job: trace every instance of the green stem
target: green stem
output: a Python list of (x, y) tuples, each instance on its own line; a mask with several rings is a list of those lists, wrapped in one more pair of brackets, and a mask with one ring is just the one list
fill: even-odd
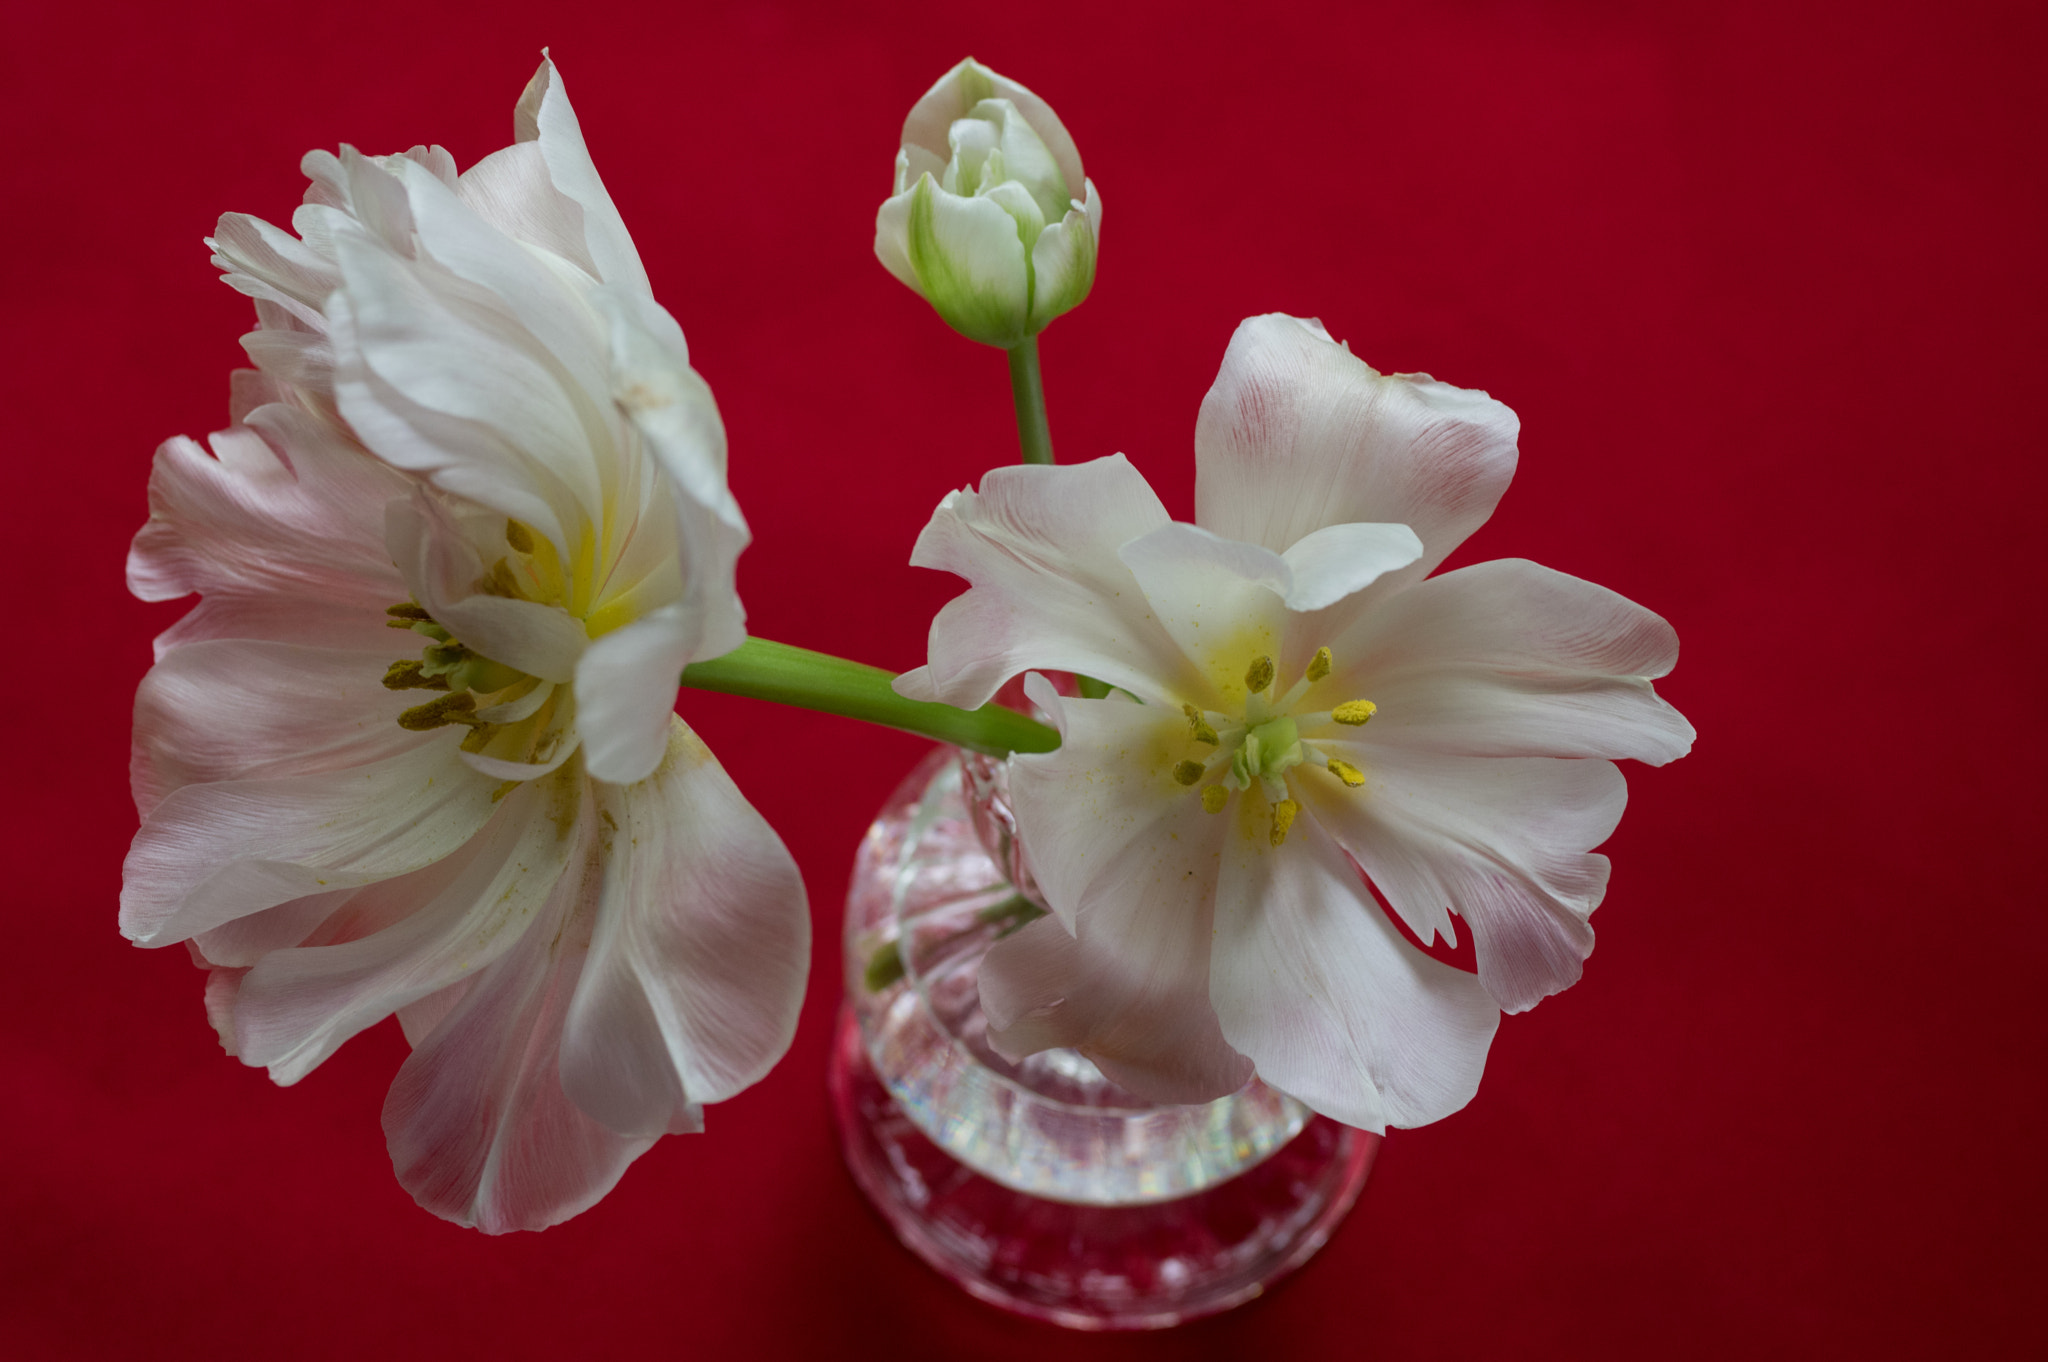
[(684, 687), (743, 696), (848, 717), (913, 733), (994, 756), (1051, 751), (1060, 745), (1054, 730), (1014, 710), (991, 702), (972, 712), (943, 704), (905, 699), (891, 688), (895, 673), (838, 657), (751, 637), (731, 654), (686, 666), (680, 681)]
[(1022, 462), (1028, 464), (1051, 464), (1055, 462), (1050, 438), (1036, 336), (1031, 336), (1007, 352)]

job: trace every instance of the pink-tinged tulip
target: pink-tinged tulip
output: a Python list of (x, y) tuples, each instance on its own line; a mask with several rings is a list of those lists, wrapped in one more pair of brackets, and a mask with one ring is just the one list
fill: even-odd
[[(1026, 687), (1063, 733), (1058, 751), (1010, 759), (1014, 810), (1051, 915), (997, 944), (981, 969), (982, 1000), (997, 1048), (1012, 1056), (1072, 1045), (1130, 1090), (1162, 1101), (1203, 1102), (1258, 1076), (1333, 1118), (1374, 1131), (1437, 1120), (1474, 1095), (1500, 1010), (1521, 1011), (1578, 979), (1610, 867), (1593, 849), (1614, 830), (1626, 796), (1616, 757), (1661, 764), (1689, 751), (1693, 730), (1651, 687), (1676, 662), (1677, 637), (1662, 619), (1606, 589), (1515, 559), (1428, 575), (1489, 516), (1515, 470), (1517, 419), (1502, 403), (1425, 377), (1377, 374), (1313, 323), (1269, 315), (1240, 326), (1197, 423), (1197, 524), (1175, 523), (1122, 455), (1076, 466), (1003, 468), (941, 502), (911, 561), (960, 574), (973, 585), (933, 622), (929, 665), (898, 679), (902, 693), (971, 707), (1029, 668), (1075, 671), (1120, 688), (1105, 699), (1066, 698), (1035, 674)], [(1474, 934), (1477, 976), (1440, 963), (1410, 944), (1373, 899), (1373, 888), (1418, 937), (1455, 939), (1454, 915)]]
[(199, 592), (200, 604), (163, 635), (137, 700), (132, 783), (143, 822), (125, 868), (121, 927), (141, 945), (188, 944), (209, 975), (207, 1009), (228, 1051), (292, 1084), (354, 1034), (395, 1012), (414, 1048), (393, 1086), (383, 1119), (399, 1180), (432, 1212), (492, 1232), (546, 1227), (589, 1207), (660, 1134), (699, 1129), (702, 1110), (765, 1075), (791, 1040), (808, 962), (808, 916), (799, 872), (774, 833), (672, 709), (681, 667), (744, 638), (732, 567), (747, 532), (726, 486), (724, 429), (590, 161), (557, 74), (545, 63), (517, 106), (517, 142), (461, 174), (438, 147), (385, 158), (314, 153), (296, 238), (251, 218), (224, 218), (215, 245), (230, 282), (256, 299), (261, 327), (246, 342), (261, 371), (237, 376), (234, 426), (203, 447), (177, 438), (160, 449), (128, 573), (135, 594), (155, 601)]

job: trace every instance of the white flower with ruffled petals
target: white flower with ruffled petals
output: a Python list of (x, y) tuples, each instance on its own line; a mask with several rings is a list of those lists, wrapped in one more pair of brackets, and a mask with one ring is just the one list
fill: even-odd
[[(1012, 1057), (1072, 1045), (1129, 1090), (1160, 1101), (1209, 1101), (1257, 1075), (1333, 1118), (1372, 1130), (1434, 1121), (1471, 1099), (1501, 1010), (1520, 1012), (1578, 979), (1610, 867), (1593, 849), (1614, 830), (1626, 796), (1616, 757), (1661, 764), (1689, 751), (1693, 730), (1650, 686), (1676, 661), (1677, 639), (1665, 621), (1608, 590), (1522, 561), (1496, 561), (1428, 576), (1491, 512), (1515, 469), (1517, 420), (1500, 402), (1420, 376), (1377, 374), (1313, 323), (1269, 315), (1241, 325), (1197, 424), (1197, 524), (1175, 523), (1122, 455), (1079, 466), (1003, 468), (940, 504), (911, 561), (963, 575), (973, 586), (934, 620), (928, 666), (898, 679), (903, 694), (973, 707), (1029, 668), (1076, 671), (1120, 689), (1103, 700), (1066, 697), (1033, 672), (1026, 689), (1062, 732), (1058, 751), (1011, 758), (1013, 808), (1041, 890), (1053, 913), (994, 946), (981, 969), (981, 996), (997, 1049)], [(1477, 976), (1436, 961), (1408, 941), (1373, 899), (1373, 888), (1419, 939), (1456, 939), (1455, 915), (1474, 936)]]
[(294, 1083), (360, 1030), (396, 1012), (415, 1048), (394, 1082), (384, 1121), (399, 1180), (434, 1213), (491, 1231), (545, 1227), (590, 1206), (661, 1133), (699, 1129), (702, 1108), (758, 1081), (789, 1045), (808, 967), (808, 915), (799, 872), (778, 838), (672, 710), (681, 667), (745, 638), (732, 569), (747, 532), (725, 484), (723, 425), (594, 170), (553, 67), (544, 64), (517, 107), (517, 143), (461, 174), (439, 148), (385, 158), (314, 153), (298, 239), (251, 218), (225, 217), (214, 245), (231, 283), (256, 298), (262, 327), (245, 342), (261, 371), (237, 376), (234, 426), (204, 448), (179, 438), (161, 448), (129, 567), (132, 590), (149, 600), (201, 593), (201, 603), (163, 636), (137, 700), (133, 781), (143, 821), (125, 868), (121, 926), (141, 945), (187, 942), (210, 973), (207, 1008), (229, 1052)]

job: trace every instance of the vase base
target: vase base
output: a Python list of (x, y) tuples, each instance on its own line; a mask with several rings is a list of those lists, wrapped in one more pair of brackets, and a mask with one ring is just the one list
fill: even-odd
[(1084, 1331), (1158, 1329), (1222, 1311), (1254, 1298), (1315, 1253), (1354, 1203), (1370, 1171), (1381, 1138), (1317, 1116), (1294, 1139), (1242, 1174), (1194, 1195), (1134, 1206), (1072, 1205), (1015, 1191), (976, 1173), (929, 1140), (902, 1111), (869, 1062), (856, 1015), (846, 1008), (839, 1019), (828, 1081), (843, 1155), (857, 1183), (904, 1244), (936, 1270), (978, 1298), (1013, 1313)]

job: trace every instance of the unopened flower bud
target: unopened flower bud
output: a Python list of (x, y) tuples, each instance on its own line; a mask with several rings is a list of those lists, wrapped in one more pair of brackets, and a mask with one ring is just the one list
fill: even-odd
[(1021, 344), (1085, 298), (1093, 282), (1101, 216), (1100, 200), (1064, 127), (1043, 99), (968, 58), (951, 70), (916, 103), (906, 120), (896, 165), (894, 194), (878, 209), (875, 254), (894, 275), (926, 298), (950, 326), (972, 339), (1007, 349)]

